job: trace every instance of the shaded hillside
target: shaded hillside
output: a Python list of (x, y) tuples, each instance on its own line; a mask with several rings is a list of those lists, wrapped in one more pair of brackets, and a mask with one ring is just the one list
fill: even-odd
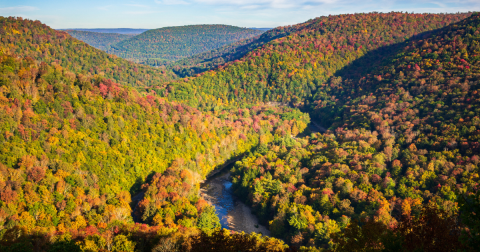
[(72, 37), (66, 32), (54, 30), (38, 21), (25, 20), (21, 18), (8, 18), (0, 17), (0, 34), (2, 38), (0, 45), (7, 48), (20, 57), (30, 57), (37, 61), (41, 61), (51, 64), (55, 62), (62, 68), (75, 73), (104, 75), (102, 76), (109, 78), (123, 85), (137, 87), (156, 85), (166, 82), (175, 78), (175, 74), (163, 68), (154, 68), (136, 64), (109, 54), (94, 48), (83, 42)]
[[(470, 245), (472, 250), (478, 240), (478, 230), (463, 234), (463, 240), (459, 240), (463, 224), (475, 225), (474, 217), (463, 218), (458, 223), (458, 214), (470, 214), (473, 208), (459, 210), (463, 197), (478, 192), (480, 151), (480, 14), (475, 14), (466, 19), (448, 26), (426, 37), (418, 38), (407, 43), (393, 55), (386, 55), (384, 60), (364, 75), (350, 78), (332, 77), (315, 96), (315, 115), (326, 123), (332, 123), (331, 132), (326, 134), (313, 134), (308, 137), (287, 142), (280, 140), (275, 141), (237, 163), (233, 171), (233, 186), (239, 195), (254, 207), (257, 215), (269, 224), (273, 236), (285, 239), (292, 244), (334, 248), (331, 238), (336, 232), (336, 243), (343, 240), (344, 248), (361, 250), (374, 248), (383, 249), (392, 245), (401, 251), (430, 250), (455, 251)], [(366, 62), (361, 58), (341, 72), (363, 72)], [(372, 220), (363, 233), (352, 221), (366, 218)], [(424, 223), (412, 216), (429, 216)], [(467, 202), (473, 207), (477, 193)], [(434, 220), (446, 229), (431, 226)], [(347, 226), (352, 233), (343, 233)]]
[(148, 63), (147, 59), (173, 61), (218, 48), (237, 41), (253, 37), (262, 33), (262, 31), (224, 25), (192, 25), (190, 26), (168, 27), (158, 29), (150, 30), (132, 38), (113, 45), (108, 52), (119, 56), (123, 58), (130, 59), (139, 62), (144, 62)]
[[(252, 103), (273, 101), (290, 102), (302, 107), (304, 100), (310, 101), (315, 93), (319, 93), (318, 89), (325, 89), (324, 85), (333, 74), (355, 60), (376, 49), (400, 43), (411, 37), (421, 33), (434, 30), (465, 18), (471, 14), (415, 14), (397, 13), (379, 14), (372, 13), (368, 14), (342, 15), (324, 17), (320, 17), (302, 24), (288, 28), (293, 33), (267, 43), (255, 50), (249, 52), (241, 59), (222, 65), (215, 71), (204, 72), (201, 77), (170, 83), (171, 89), (157, 92), (163, 93), (171, 99), (185, 101), (194, 106), (204, 106), (208, 108), (213, 100), (219, 100), (240, 103)], [(389, 51), (380, 50), (375, 58), (381, 58)], [(395, 47), (390, 47), (390, 51), (395, 51)]]
[(111, 45), (132, 37), (137, 34), (129, 34), (107, 33), (103, 33), (86, 31), (72, 30), (64, 30), (73, 37), (86, 43), (98, 49), (105, 51), (110, 48)]

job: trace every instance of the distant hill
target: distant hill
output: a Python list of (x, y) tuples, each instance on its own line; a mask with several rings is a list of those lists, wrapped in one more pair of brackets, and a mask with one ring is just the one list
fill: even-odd
[(110, 48), (111, 45), (132, 37), (136, 35), (134, 34), (107, 33), (95, 32), (75, 30), (64, 30), (68, 33), (73, 37), (80, 40), (81, 40), (90, 45), (94, 47), (105, 51)]
[(92, 32), (105, 33), (109, 33), (128, 34), (139, 34), (149, 30), (150, 29), (143, 29), (123, 28), (96, 28), (92, 29), (80, 28), (72, 28), (70, 29), (59, 29), (62, 30), (66, 30), (85, 31)]
[(258, 30), (266, 32), (266, 31), (274, 29), (272, 28), (260, 28), (250, 27), (252, 28), (248, 28), (251, 29)]
[[(306, 28), (307, 22), (292, 26), (278, 27), (267, 31), (256, 37), (235, 42), (216, 49), (192, 56), (169, 64), (167, 68), (172, 69), (178, 76), (183, 77), (191, 76), (210, 70), (214, 69), (221, 65), (231, 61), (237, 60), (241, 58), (251, 51), (262, 46), (267, 43), (276, 39), (278, 39)], [(269, 28), (257, 28), (259, 29), (267, 29)], [(253, 29), (258, 29), (256, 28), (250, 28)]]
[(138, 62), (144, 62), (149, 59), (173, 61), (218, 48), (228, 44), (253, 37), (262, 34), (263, 31), (237, 27), (226, 25), (189, 25), (191, 26), (168, 27), (157, 29), (147, 31), (139, 35), (111, 46), (113, 47), (108, 52), (124, 58)]

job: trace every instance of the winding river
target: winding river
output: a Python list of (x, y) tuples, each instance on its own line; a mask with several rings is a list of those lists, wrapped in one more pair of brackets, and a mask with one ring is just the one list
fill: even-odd
[(212, 205), (215, 206), (216, 212), (220, 220), (222, 227), (237, 232), (254, 233), (260, 233), (264, 235), (270, 235), (270, 231), (264, 226), (259, 224), (256, 216), (251, 213), (251, 209), (233, 194), (232, 188), (232, 183), (230, 180), (230, 170), (234, 164), (232, 163), (223, 168), (221, 171), (210, 177), (201, 184), (200, 189), (202, 197)]
[[(270, 231), (264, 226), (259, 224), (257, 217), (252, 213), (250, 208), (234, 195), (232, 189), (232, 183), (230, 180), (230, 171), (236, 160), (226, 163), (224, 167), (217, 171), (200, 184), (200, 193), (203, 198), (212, 205), (215, 206), (216, 213), (220, 219), (221, 224), (223, 228), (238, 232), (252, 233), (253, 232), (265, 235), (270, 235)], [(132, 203), (135, 209), (131, 212), (135, 222), (140, 222), (141, 220), (133, 214), (135, 211), (139, 201), (143, 199), (145, 193), (141, 192), (132, 197)], [(308, 127), (311, 132), (324, 132), (327, 130), (317, 123), (313, 122)]]
[[(200, 186), (200, 190), (201, 196), (211, 204), (215, 206), (216, 212), (220, 220), (222, 227), (233, 231), (251, 233), (251, 232), (260, 233), (264, 235), (270, 235), (270, 231), (264, 226), (259, 224), (256, 216), (251, 213), (251, 209), (233, 194), (232, 188), (232, 183), (230, 180), (230, 171), (235, 162), (231, 162), (215, 174), (206, 179)], [(309, 126), (310, 132), (324, 132), (327, 130), (317, 123), (313, 122)]]

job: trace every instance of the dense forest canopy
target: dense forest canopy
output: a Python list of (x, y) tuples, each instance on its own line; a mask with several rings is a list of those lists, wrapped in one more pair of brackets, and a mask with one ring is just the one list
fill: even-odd
[(108, 33), (104, 33), (87, 31), (71, 30), (64, 30), (73, 37), (86, 43), (98, 49), (105, 51), (109, 49), (111, 45), (132, 37), (138, 34), (130, 34)]
[[(480, 15), (476, 13), (444, 14), (412, 14), (391, 12), (320, 17), (298, 25), (273, 29), (260, 36), (189, 58), (171, 67), (179, 76), (195, 76), (167, 82), (176, 76), (168, 70), (137, 65), (101, 52), (61, 32), (54, 31), (38, 22), (16, 18), (2, 18), (0, 50), (0, 249), (7, 251), (185, 251), (209, 251), (220, 248), (231, 251), (474, 251), (480, 243), (480, 225), (477, 214), (480, 207), (479, 175), (480, 147)], [(249, 205), (275, 238), (219, 230), (219, 221), (214, 209), (199, 194), (199, 182), (215, 169), (233, 158), (239, 158), (231, 172), (232, 187), (236, 195)], [(307, 128), (311, 118), (329, 129), (326, 133), (311, 133)], [(123, 64), (122, 74), (117, 73), (116, 63)], [(132, 83), (136, 78), (144, 78), (141, 85)]]
[(276, 140), (237, 163), (232, 178), (237, 194), (253, 206), (258, 216), (268, 224), (273, 235), (296, 245), (335, 248), (331, 238), (334, 234), (347, 227), (352, 219), (372, 218), (386, 228), (399, 226), (404, 217), (422, 214), (424, 206), (428, 204), (451, 216), (458, 213), (458, 192), (466, 193), (478, 186), (478, 143), (477, 131), (479, 116), (477, 95), (480, 16), (476, 15), (456, 23), (470, 15), (420, 15), (393, 13), (389, 14), (343, 15), (320, 18), (311, 22), (310, 28), (271, 42), (248, 54), (237, 62), (229, 63), (215, 71), (207, 72), (199, 77), (170, 84), (165, 96), (205, 109), (219, 106), (214, 100), (227, 101), (231, 104), (266, 102), (288, 102), (310, 112), (314, 118), (333, 130), (329, 133), (290, 141)]
[[(0, 145), (0, 216), (2, 235), (8, 229), (20, 226), (26, 232), (51, 233), (69, 233), (85, 238), (84, 234), (100, 234), (120, 225), (133, 225), (133, 219), (157, 227), (151, 232), (168, 233), (176, 232), (179, 228), (196, 228), (207, 231), (220, 225), (212, 207), (198, 196), (198, 183), (218, 165), (249, 150), (260, 143), (267, 143), (277, 129), (288, 132), (304, 130), (309, 121), (308, 117), (294, 109), (251, 106), (229, 111), (202, 112), (189, 106), (165, 100), (152, 93), (140, 93), (103, 76), (80, 72), (74, 73), (75, 68), (62, 67), (59, 61), (35, 61), (36, 51), (23, 51), (22, 55), (16, 54), (17, 49), (2, 46), (0, 58), (1, 73), (0, 86)], [(16, 34), (30, 31), (19, 25), (29, 26), (37, 23), (27, 20), (8, 18), (5, 23), (13, 24), (3, 31)], [(144, 195), (136, 208), (131, 201), (132, 195), (140, 192)], [(49, 48), (64, 48), (65, 40), (52, 40)], [(44, 26), (36, 26), (40, 34), (53, 31)], [(92, 58), (78, 58), (86, 64), (94, 64)], [(88, 237), (81, 246), (90, 246)], [(102, 54), (91, 47), (87, 47), (93, 53)], [(285, 114), (292, 114), (288, 119), (283, 119)], [(122, 246), (129, 246), (134, 243), (125, 242)]]
[(185, 77), (192, 76), (210, 70), (214, 69), (228, 62), (240, 59), (249, 52), (269, 42), (279, 38), (284, 37), (296, 31), (298, 31), (304, 28), (305, 24), (299, 24), (292, 26), (278, 27), (274, 29), (269, 29), (259, 36), (248, 39), (241, 40), (224, 46), (214, 50), (194, 55), (168, 64), (167, 67), (172, 70), (180, 77)]
[[(467, 17), (470, 14), (418, 14), (396, 13), (379, 14), (372, 13), (368, 14), (343, 15), (320, 17), (298, 25), (285, 28), (288, 37), (279, 33), (280, 38), (268, 42), (250, 51), (242, 58), (219, 66), (217, 70), (204, 72), (199, 77), (182, 79), (171, 83), (163, 90), (155, 90), (171, 99), (185, 102), (193, 106), (209, 109), (216, 104), (213, 100), (228, 101), (235, 104), (246, 103), (270, 102), (275, 101), (301, 106), (305, 103), (313, 102), (313, 95), (319, 96), (323, 91), (323, 85), (336, 71), (341, 69), (360, 57), (374, 53), (376, 62), (381, 59), (401, 43), (413, 36), (426, 32), (430, 32)], [(281, 27), (268, 32), (274, 33)]]
[(154, 68), (147, 66), (133, 63), (113, 55), (108, 54), (92, 47), (87, 44), (72, 37), (66, 32), (54, 30), (39, 21), (32, 21), (21, 18), (10, 18), (0, 17), (0, 22), (1, 46), (8, 49), (19, 57), (30, 57), (35, 60), (44, 62), (48, 64), (56, 63), (61, 67), (70, 71), (76, 74), (78, 73), (96, 75), (111, 79), (116, 82), (122, 85), (136, 87), (141, 87), (159, 85), (175, 78), (176, 77), (174, 73), (164, 68)]
[(161, 60), (174, 61), (207, 51), (213, 50), (228, 44), (241, 40), (250, 38), (262, 34), (263, 31), (224, 25), (192, 25), (188, 26), (167, 27), (149, 30), (141, 34), (113, 45), (108, 52), (123, 58), (129, 59), (138, 62), (143, 62), (148, 63), (148, 60)]
[[(480, 115), (478, 93), (479, 85), (480, 20), (478, 14), (425, 36), (418, 36), (403, 44), (401, 49), (378, 50), (360, 59), (319, 85), (310, 105), (305, 108), (333, 130), (330, 134), (312, 136), (292, 142), (275, 141), (237, 163), (232, 176), (237, 193), (253, 206), (258, 216), (268, 223), (274, 236), (288, 240), (293, 244), (335, 248), (331, 238), (334, 234), (347, 227), (351, 220), (373, 217), (374, 221), (383, 225), (384, 229), (401, 226), (401, 221), (408, 217), (421, 214), (425, 205), (431, 206), (450, 216), (458, 213), (458, 203), (462, 196), (456, 195), (478, 190), (478, 147)], [(413, 244), (405, 245), (408, 251), (430, 245), (423, 241), (416, 248)], [(458, 240), (443, 248), (450, 251), (459, 245)], [(216, 78), (206, 74), (204, 78)]]

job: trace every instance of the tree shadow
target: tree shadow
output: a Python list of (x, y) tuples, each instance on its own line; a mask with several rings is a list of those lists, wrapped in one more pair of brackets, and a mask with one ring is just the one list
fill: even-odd
[(353, 61), (349, 64), (334, 73), (333, 76), (338, 77), (342, 77), (342, 79), (358, 79), (370, 74), (376, 70), (380, 67), (386, 65), (411, 42), (425, 39), (429, 37), (446, 29), (450, 29), (451, 24), (448, 26), (433, 30), (424, 32), (413, 36), (409, 38), (402, 42), (397, 43), (381, 47), (368, 52), (361, 57)]
[[(380, 47), (366, 53), (361, 57), (351, 62), (347, 65), (338, 70), (328, 79), (327, 84), (335, 78), (341, 77), (343, 81), (347, 80), (357, 84), (361, 78), (362, 78), (381, 71), (380, 71), (382, 67), (390, 65), (397, 55), (402, 52), (404, 48), (412, 42), (422, 40), (444, 31), (452, 28), (450, 27), (457, 24), (453, 23), (447, 26), (433, 30), (420, 33), (409, 38), (402, 42)], [(340, 107), (342, 102), (341, 102), (331, 106), (319, 109), (318, 110), (313, 107), (306, 107), (302, 110), (309, 113), (312, 121), (314, 121), (326, 128), (331, 130), (335, 118), (341, 114), (343, 114)], [(337, 99), (346, 100), (346, 96), (350, 99), (354, 99), (366, 93), (364, 92), (356, 92), (353, 94), (348, 94), (344, 97), (337, 97)], [(361, 86), (362, 89), (368, 88), (370, 91), (377, 87), (365, 87)], [(316, 101), (312, 98), (308, 103), (311, 104)], [(333, 109), (334, 107), (337, 112), (326, 110)], [(352, 90), (346, 90), (349, 92)]]

